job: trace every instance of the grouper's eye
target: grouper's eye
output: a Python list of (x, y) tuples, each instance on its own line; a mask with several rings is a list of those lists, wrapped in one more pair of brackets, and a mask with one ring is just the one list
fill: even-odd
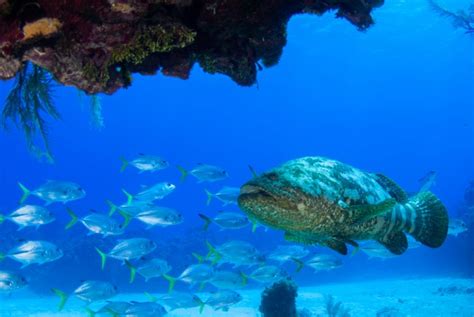
[(267, 178), (273, 181), (279, 180), (278, 179), (278, 174), (273, 172), (272, 173), (268, 173), (267, 176)]

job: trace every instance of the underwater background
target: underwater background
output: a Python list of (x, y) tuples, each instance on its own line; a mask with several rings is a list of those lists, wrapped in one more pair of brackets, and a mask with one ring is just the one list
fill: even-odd
[[(220, 210), (239, 210), (233, 205), (224, 207), (215, 199), (207, 207), (205, 189), (215, 192), (225, 185), (238, 187), (251, 178), (248, 164), (260, 173), (291, 159), (312, 155), (336, 159), (366, 171), (384, 173), (410, 192), (416, 192), (421, 184), (417, 181), (429, 171), (436, 171), (436, 183), (431, 189), (447, 207), (450, 217), (457, 218), (465, 216), (464, 192), (474, 178), (474, 36), (452, 27), (449, 21), (432, 12), (424, 0), (410, 1), (388, 1), (373, 13), (377, 23), (364, 33), (330, 14), (319, 17), (302, 15), (293, 17), (288, 26), (288, 42), (278, 65), (258, 72), (258, 84), (251, 87), (240, 87), (224, 76), (205, 74), (195, 65), (189, 80), (135, 75), (132, 86), (109, 96), (101, 95), (104, 125), (99, 131), (91, 124), (88, 106), (73, 87), (56, 87), (55, 95), (62, 119), (49, 122), (49, 136), (55, 164), (41, 163), (28, 152), (22, 132), (13, 127), (0, 134), (1, 163), (0, 172), (0, 212), (6, 214), (17, 208), (21, 193), (17, 181), (34, 189), (49, 179), (73, 181), (82, 185), (88, 195), (67, 205), (80, 216), (93, 210), (108, 212), (107, 200), (122, 204), (126, 199), (121, 189), (137, 193), (142, 186), (166, 181), (177, 185), (175, 192), (158, 203), (183, 213), (184, 221), (181, 225), (146, 230), (139, 222), (132, 222), (122, 238), (138, 236), (148, 237), (159, 243), (155, 254), (169, 261), (174, 276), (196, 261), (192, 253), (207, 254), (206, 241), (219, 244), (231, 239), (247, 240), (266, 254), (285, 242), (281, 232), (260, 227), (253, 233), (249, 227), (236, 231), (222, 231), (215, 225), (204, 231), (198, 213), (214, 216)], [(129, 285), (129, 272), (119, 261), (109, 260), (105, 271), (100, 271), (100, 259), (93, 247), (109, 250), (115, 243), (116, 237), (89, 236), (83, 226), (78, 225), (67, 231), (63, 229), (70, 219), (62, 203), (49, 206), (58, 221), (38, 228), (19, 231), (14, 223), (6, 222), (0, 225), (0, 250), (4, 252), (23, 239), (39, 239), (53, 241), (64, 250), (64, 257), (59, 261), (26, 268), (21, 272), (29, 277), (30, 290), (38, 294), (49, 294), (52, 287), (71, 290), (85, 279), (106, 279), (117, 285), (121, 292), (167, 292), (167, 282), (160, 278), (147, 283), (141, 277)], [(467, 231), (456, 237), (450, 235), (440, 249), (432, 249), (422, 246), (390, 260), (371, 259), (362, 252), (342, 258), (343, 266), (335, 270), (316, 273), (309, 269), (296, 273), (292, 262), (283, 266), (299, 286), (315, 286), (326, 283), (353, 282), (391, 278), (460, 277), (472, 278), (474, 271), (473, 223)], [(182, 183), (176, 164), (190, 169), (199, 163), (206, 163), (224, 167), (231, 177), (221, 182), (200, 184), (190, 177)], [(139, 173), (131, 167), (120, 173), (121, 157), (134, 158), (140, 153), (159, 155), (170, 162), (170, 168), (154, 173)], [(5, 100), (12, 82), (0, 82), (0, 100)], [(445, 1), (451, 8), (466, 8), (470, 4), (466, 1)], [(1, 264), (3, 269), (18, 269), (19, 263), (5, 259)], [(327, 249), (309, 247), (315, 252), (332, 253)], [(262, 285), (251, 282), (250, 288), (264, 289)], [(185, 290), (187, 285), (177, 284), (178, 289)], [(29, 201), (40, 203), (32, 196)]]

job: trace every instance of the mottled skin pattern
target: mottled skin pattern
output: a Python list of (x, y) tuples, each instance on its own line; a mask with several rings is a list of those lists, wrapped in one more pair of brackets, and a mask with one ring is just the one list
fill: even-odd
[[(354, 240), (389, 240), (393, 234), (403, 231), (409, 232), (415, 229), (415, 209), (416, 201), (397, 203), (378, 175), (364, 172), (340, 162), (320, 157), (305, 157), (290, 161), (250, 181), (243, 186), (239, 198), (239, 205), (251, 218), (271, 227), (284, 230), (288, 240), (311, 244), (316, 243), (331, 246), (331, 242), (355, 244)], [(386, 208), (382, 211), (372, 215), (365, 215), (373, 207), (382, 205)]]

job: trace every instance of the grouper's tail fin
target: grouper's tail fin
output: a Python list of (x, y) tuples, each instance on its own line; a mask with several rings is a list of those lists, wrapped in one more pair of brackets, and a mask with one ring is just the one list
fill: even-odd
[(436, 248), (441, 246), (445, 240), (447, 236), (449, 220), (447, 211), (445, 207), (439, 199), (435, 195), (428, 191), (422, 192), (410, 198), (408, 202), (405, 206), (405, 210), (410, 209), (415, 211), (415, 215), (407, 214), (406, 227), (406, 232), (413, 236), (417, 240), (429, 247)]

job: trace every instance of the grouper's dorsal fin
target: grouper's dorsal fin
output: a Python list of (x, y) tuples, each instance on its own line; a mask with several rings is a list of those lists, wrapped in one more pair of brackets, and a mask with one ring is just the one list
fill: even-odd
[(389, 193), (391, 197), (393, 197), (396, 201), (400, 203), (404, 203), (408, 200), (408, 196), (404, 190), (395, 182), (393, 180), (382, 174), (375, 174), (377, 182)]
[(353, 223), (359, 223), (385, 213), (389, 211), (396, 205), (397, 201), (393, 198), (388, 199), (383, 201), (377, 204), (353, 205), (346, 209), (349, 214), (350, 218), (352, 219)]
[(380, 243), (392, 253), (398, 255), (399, 255), (405, 252), (408, 247), (408, 243), (406, 235), (402, 232), (400, 231), (398, 232), (392, 232), (386, 235), (382, 238), (378, 240), (376, 240)]

